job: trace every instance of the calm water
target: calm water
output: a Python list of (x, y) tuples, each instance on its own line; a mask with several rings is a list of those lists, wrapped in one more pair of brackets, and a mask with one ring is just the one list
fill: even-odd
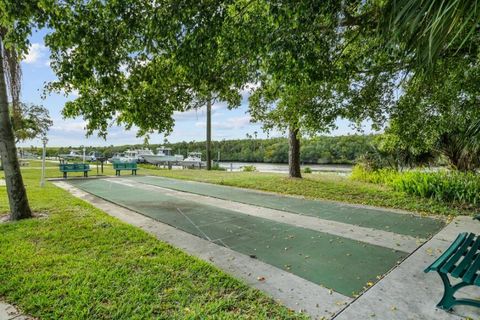
[[(244, 166), (252, 166), (256, 167), (257, 171), (263, 172), (286, 173), (288, 172), (288, 164), (257, 163), (231, 162), (220, 162), (220, 166), (228, 170), (233, 169), (233, 171), (242, 171)], [(300, 166), (302, 170), (306, 167), (311, 168), (313, 172), (334, 172), (347, 174), (351, 172), (352, 168), (352, 165), (346, 165), (328, 164), (324, 165), (320, 164), (308, 164)]]

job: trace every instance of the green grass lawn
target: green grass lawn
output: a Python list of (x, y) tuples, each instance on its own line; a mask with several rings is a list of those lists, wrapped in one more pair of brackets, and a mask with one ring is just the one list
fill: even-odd
[[(188, 319), (214, 318), (219, 319), (296, 319), (304, 317), (279, 305), (258, 291), (250, 288), (210, 265), (186, 254), (158, 240), (139, 229), (121, 222), (49, 183), (43, 188), (39, 187), (40, 171), (33, 162), (31, 169), (22, 169), (32, 209), (37, 213), (45, 213), (48, 217), (32, 219), (13, 223), (0, 224), (0, 297), (8, 302), (18, 305), (23, 312), (44, 319)], [(8, 206), (5, 187), (0, 187), (0, 214), (7, 214)], [(52, 167), (47, 169), (47, 176), (59, 176), (58, 168)], [(112, 174), (113, 170), (109, 169), (105, 173)]]

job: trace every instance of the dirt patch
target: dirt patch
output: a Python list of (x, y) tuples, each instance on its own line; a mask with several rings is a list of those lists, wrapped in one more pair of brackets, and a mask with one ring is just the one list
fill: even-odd
[[(47, 212), (34, 212), (32, 218), (35, 219), (45, 219), (49, 216)], [(11, 222), (9, 213), (0, 216), (0, 223), (4, 223)]]
[(0, 319), (12, 319), (33, 320), (37, 320), (37, 318), (22, 314), (22, 313), (16, 306), (12, 305), (2, 301), (4, 301), (2, 297), (0, 297)]

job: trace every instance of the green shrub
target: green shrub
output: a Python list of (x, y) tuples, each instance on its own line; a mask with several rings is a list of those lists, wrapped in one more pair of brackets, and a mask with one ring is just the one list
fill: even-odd
[(480, 207), (480, 178), (478, 174), (453, 171), (425, 172), (418, 171), (396, 172), (397, 171), (383, 169), (374, 171), (369, 171), (360, 166), (355, 166), (352, 172), (351, 178), (355, 180), (387, 185), (391, 187), (395, 190), (418, 196), (437, 200), (443, 202), (449, 202), (478, 207)]
[(312, 173), (312, 169), (309, 167), (305, 167), (303, 170), (304, 173)]
[(389, 184), (398, 177), (400, 173), (392, 169), (380, 169), (372, 171), (365, 169), (362, 165), (357, 165), (352, 169), (351, 178), (355, 180), (378, 184)]
[(219, 163), (213, 163), (212, 168), (211, 166), (211, 170), (224, 171), (226, 171), (226, 168), (220, 166)]
[(244, 166), (243, 169), (244, 172), (252, 172), (256, 171), (256, 167), (252, 165), (246, 165), (248, 166)]

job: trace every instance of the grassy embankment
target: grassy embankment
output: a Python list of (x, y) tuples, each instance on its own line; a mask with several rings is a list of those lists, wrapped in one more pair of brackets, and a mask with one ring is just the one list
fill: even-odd
[[(23, 169), (24, 177), (33, 210), (37, 213), (44, 213), (48, 216), (12, 223), (0, 224), (0, 298), (19, 306), (22, 311), (35, 317), (53, 319), (188, 319), (211, 318), (234, 319), (242, 318), (257, 319), (295, 319), (303, 317), (279, 305), (258, 291), (250, 288), (208, 264), (192, 257), (156, 239), (141, 230), (121, 222), (49, 183), (43, 189), (39, 187), (40, 170), (36, 169), (38, 163), (31, 161), (30, 169)], [(7, 214), (8, 206), (5, 188), (0, 186), (0, 214)], [(59, 175), (57, 165), (52, 163), (46, 174), (51, 177)], [(105, 172), (112, 174), (111, 168)]]

